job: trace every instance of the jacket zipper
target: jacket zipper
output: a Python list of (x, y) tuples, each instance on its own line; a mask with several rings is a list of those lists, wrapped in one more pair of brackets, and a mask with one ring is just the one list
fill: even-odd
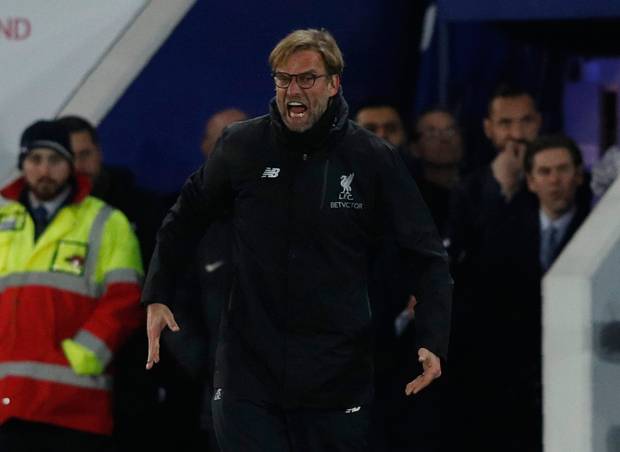
[(328, 170), (329, 166), (329, 160), (325, 160), (323, 171), (323, 182), (321, 200), (320, 208), (321, 210), (324, 208), (324, 204), (326, 195), (327, 183)]

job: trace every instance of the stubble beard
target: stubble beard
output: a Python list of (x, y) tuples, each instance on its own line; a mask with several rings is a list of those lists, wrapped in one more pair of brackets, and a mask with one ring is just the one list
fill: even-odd
[(282, 108), (280, 108), (280, 114), (285, 124), (290, 131), (298, 133), (302, 133), (312, 128), (320, 119), (327, 109), (329, 99), (326, 99), (325, 102), (317, 103), (315, 108), (308, 107), (306, 111), (307, 119), (302, 123), (293, 122), (289, 115), (288, 109), (286, 106), (287, 102), (291, 100), (297, 100), (295, 99), (286, 99)]
[(32, 193), (38, 200), (43, 201), (48, 201), (53, 199), (65, 188), (66, 184), (60, 184), (50, 179), (42, 179), (33, 184), (28, 187)]

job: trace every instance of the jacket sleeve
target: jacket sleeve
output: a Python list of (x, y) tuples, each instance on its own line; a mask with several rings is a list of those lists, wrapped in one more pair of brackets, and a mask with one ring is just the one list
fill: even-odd
[(178, 271), (193, 261), (198, 244), (210, 224), (216, 219), (223, 217), (230, 208), (233, 201), (229, 167), (230, 165), (224, 152), (224, 144), (226, 132), (223, 137), (219, 140), (208, 161), (187, 179), (176, 202), (168, 212), (157, 234), (157, 241), (146, 278), (142, 296), (142, 304), (161, 303), (171, 306), (174, 298), (175, 284)]
[(379, 204), (384, 210), (386, 224), (402, 251), (406, 271), (411, 275), (411, 289), (417, 300), (415, 321), (418, 346), (426, 348), (446, 360), (447, 356), (450, 328), (453, 283), (450, 275), (448, 257), (430, 213), (413, 179), (398, 154), (389, 148), (381, 151), (382, 164), (378, 165), (380, 190)]
[(126, 217), (119, 210), (112, 210), (103, 228), (98, 249), (93, 250), (97, 255), (94, 282), (100, 288), (101, 293), (96, 302), (96, 307), (86, 322), (72, 339), (93, 351), (104, 368), (128, 336), (144, 322), (144, 311), (140, 306), (140, 285), (143, 273), (138, 241)]

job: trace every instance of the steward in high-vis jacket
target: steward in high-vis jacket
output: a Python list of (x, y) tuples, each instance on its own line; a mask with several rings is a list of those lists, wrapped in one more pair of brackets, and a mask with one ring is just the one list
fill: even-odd
[[(218, 400), (252, 401), (254, 406), (267, 403), (266, 417), (282, 411), (310, 410), (317, 414), (330, 411), (361, 415), (372, 397), (373, 386), (371, 313), (368, 295), (368, 271), (375, 246), (382, 235), (394, 236), (411, 273), (411, 293), (417, 297), (416, 316), (417, 343), (426, 372), (408, 385), (408, 392), (416, 392), (440, 375), (439, 356), (445, 357), (448, 343), (452, 280), (448, 271), (447, 257), (431, 217), (413, 181), (397, 153), (387, 143), (348, 119), (348, 108), (339, 88), (341, 66), (333, 69), (322, 50), (336, 44), (325, 30), (303, 30), (294, 32), (273, 50), (271, 61), (277, 90), (270, 114), (228, 126), (208, 162), (189, 178), (159, 231), (157, 246), (144, 287), (143, 301), (149, 304), (148, 333), (152, 344), (147, 368), (159, 359), (156, 345), (163, 327), (178, 328), (170, 312), (163, 305), (173, 301), (174, 270), (189, 260), (204, 230), (216, 219), (232, 213), (234, 283), (222, 320), (216, 365), (214, 403), (217, 438), (224, 450), (261, 450), (261, 446), (251, 442), (265, 433), (251, 426), (254, 439), (242, 440), (243, 430), (229, 436), (231, 428), (247, 426), (243, 419), (229, 419), (226, 404), (220, 411), (215, 405)], [(363, 425), (338, 429), (343, 444), (362, 444)], [(324, 433), (322, 439), (306, 436), (298, 441), (322, 441), (314, 448), (306, 445), (304, 450), (345, 450), (331, 446)], [(341, 437), (360, 429), (353, 443)], [(295, 430), (288, 417), (282, 430)], [(289, 450), (284, 447), (268, 448), (262, 450)], [(285, 46), (282, 58), (274, 57)], [(362, 450), (360, 445), (347, 450)]]
[(74, 174), (68, 133), (55, 121), (38, 121), (23, 133), (19, 164), (24, 176), (1, 191), (8, 202), (0, 208), (0, 450), (41, 450), (40, 443), (61, 450), (97, 450), (108, 442), (113, 428), (111, 397), (112, 380), (109, 364), (125, 338), (145, 320), (139, 304), (142, 267), (137, 240), (125, 216), (98, 199), (87, 196), (90, 188), (86, 178)]

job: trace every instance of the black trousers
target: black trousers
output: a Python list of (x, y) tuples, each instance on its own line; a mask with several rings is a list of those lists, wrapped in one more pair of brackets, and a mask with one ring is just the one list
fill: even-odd
[(111, 437), (40, 423), (12, 419), (0, 426), (0, 452), (114, 452), (114, 447)]
[(369, 420), (369, 409), (365, 407), (353, 407), (337, 411), (312, 409), (284, 410), (272, 405), (226, 397), (222, 390), (216, 390), (212, 406), (216, 436), (222, 452), (326, 452), (366, 452)]

